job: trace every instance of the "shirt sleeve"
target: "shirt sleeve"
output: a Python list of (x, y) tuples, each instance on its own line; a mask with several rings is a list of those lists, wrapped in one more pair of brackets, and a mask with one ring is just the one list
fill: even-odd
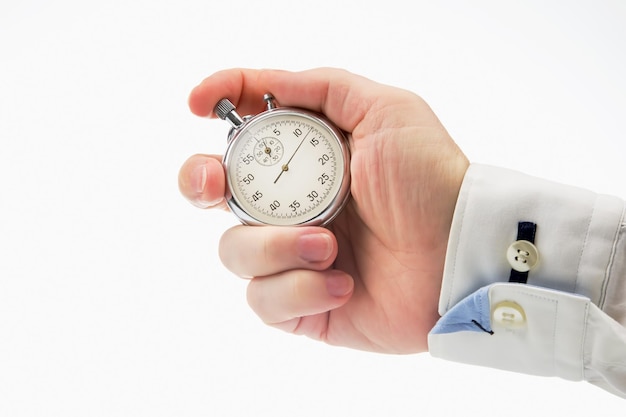
[[(571, 380), (586, 380), (626, 399), (626, 234), (624, 201), (618, 198), (548, 181), (505, 169), (473, 164), (466, 174), (458, 199), (449, 240), (439, 306), (440, 320), (429, 335), (429, 350), (433, 356), (461, 362), (542, 376), (556, 376)], [(535, 225), (532, 242), (520, 240), (518, 227), (521, 223)], [(509, 282), (521, 272), (527, 274), (526, 283)]]

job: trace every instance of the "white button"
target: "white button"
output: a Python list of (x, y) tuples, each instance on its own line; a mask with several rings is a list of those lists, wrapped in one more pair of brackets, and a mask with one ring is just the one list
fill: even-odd
[(525, 312), (521, 306), (516, 303), (509, 301), (505, 301), (497, 304), (493, 310), (492, 317), (493, 322), (507, 328), (512, 329), (524, 327), (526, 320)]
[(539, 253), (536, 247), (531, 242), (524, 240), (520, 240), (513, 243), (507, 250), (507, 259), (513, 269), (519, 272), (527, 272), (536, 266), (539, 261)]

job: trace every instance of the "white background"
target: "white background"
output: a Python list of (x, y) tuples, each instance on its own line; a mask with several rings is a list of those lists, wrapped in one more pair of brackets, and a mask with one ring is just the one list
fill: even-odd
[(245, 284), (221, 268), (215, 252), (220, 233), (237, 222), (229, 214), (194, 210), (177, 192), (177, 171), (191, 153), (223, 153), (227, 124), (194, 117), (187, 111), (187, 93), (205, 76), (230, 66), (298, 69), (334, 65), (420, 94), (427, 100), (472, 161), (509, 167), (547, 178), (625, 197), (626, 43), (626, 4), (622, 1), (494, 1), (448, 2), (394, 0), (238, 1), (1, 1), (0, 27), (0, 416), (430, 416), (504, 414), (511, 415), (622, 416), (626, 403), (587, 384), (523, 376), (439, 361), (426, 355), (386, 356), (334, 348), (264, 327), (245, 304)]

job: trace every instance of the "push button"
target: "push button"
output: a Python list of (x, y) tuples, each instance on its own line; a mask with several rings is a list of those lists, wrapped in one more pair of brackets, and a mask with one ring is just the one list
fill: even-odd
[(494, 307), (492, 315), (492, 320), (494, 323), (509, 329), (515, 329), (524, 327), (526, 323), (526, 317), (523, 308), (517, 303), (509, 301), (504, 301), (499, 303)]
[(539, 252), (533, 243), (525, 240), (518, 240), (511, 245), (507, 250), (507, 259), (513, 269), (519, 272), (527, 272), (534, 268), (539, 261)]

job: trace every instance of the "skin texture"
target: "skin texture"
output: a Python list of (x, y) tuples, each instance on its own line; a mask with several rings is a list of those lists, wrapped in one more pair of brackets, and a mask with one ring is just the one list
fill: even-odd
[[(214, 117), (213, 108), (222, 97), (230, 98), (241, 114), (256, 114), (264, 109), (263, 94), (270, 91), (282, 106), (302, 107), (323, 113), (349, 135), (351, 150), (351, 201), (330, 227), (259, 227), (237, 226), (225, 232), (220, 241), (220, 257), (226, 267), (240, 277), (250, 279), (247, 294), (248, 304), (264, 322), (286, 331), (307, 336), (330, 344), (371, 351), (390, 353), (415, 353), (427, 350), (427, 335), (438, 318), (437, 308), (449, 231), (460, 186), (469, 163), (430, 108), (419, 96), (404, 90), (380, 84), (342, 70), (324, 68), (295, 73), (283, 71), (235, 69), (218, 72), (205, 79), (190, 94), (189, 107), (197, 116)], [(226, 208), (224, 197), (225, 180), (220, 155), (194, 155), (184, 163), (179, 174), (180, 192), (193, 204), (202, 208)]]

